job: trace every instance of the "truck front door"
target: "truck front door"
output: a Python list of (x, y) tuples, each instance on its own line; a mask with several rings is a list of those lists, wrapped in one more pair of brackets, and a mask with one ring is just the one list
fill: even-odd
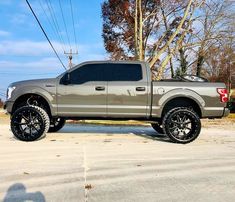
[(57, 88), (57, 99), (58, 115), (64, 116), (77, 117), (106, 117), (107, 113), (107, 83), (103, 77), (103, 64), (85, 64), (69, 72), (70, 80), (68, 84), (62, 83), (63, 77), (60, 83)]

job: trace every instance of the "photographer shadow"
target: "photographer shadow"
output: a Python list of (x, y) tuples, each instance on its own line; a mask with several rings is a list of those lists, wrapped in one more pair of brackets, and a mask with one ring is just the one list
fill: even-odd
[(26, 191), (26, 187), (21, 183), (16, 183), (14, 184), (8, 188), (7, 192), (3, 200), (3, 202), (24, 202), (28, 201), (37, 202), (44, 202), (46, 201), (44, 195), (40, 192), (27, 193)]

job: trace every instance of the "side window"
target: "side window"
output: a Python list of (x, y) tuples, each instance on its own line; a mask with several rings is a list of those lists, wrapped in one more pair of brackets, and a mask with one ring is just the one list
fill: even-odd
[(119, 63), (119, 64), (112, 63), (110, 64), (106, 64), (104, 70), (104, 76), (106, 81), (137, 81), (142, 80), (142, 68), (140, 64), (125, 64)]
[(70, 73), (70, 76), (71, 84), (82, 84), (91, 81), (104, 81), (103, 74), (103, 64), (88, 64), (83, 66), (82, 66), (76, 69)]

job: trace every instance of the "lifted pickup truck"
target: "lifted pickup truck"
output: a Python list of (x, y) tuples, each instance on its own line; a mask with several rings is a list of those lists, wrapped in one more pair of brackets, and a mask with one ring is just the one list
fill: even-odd
[(226, 88), (223, 83), (195, 82), (190, 81), (190, 76), (181, 79), (157, 81), (152, 81), (152, 76), (150, 68), (148, 64), (143, 62), (130, 62), (124, 61), (120, 62), (102, 61), (97, 62), (86, 62), (76, 66), (56, 78), (24, 81), (13, 83), (8, 87), (7, 94), (7, 99), (5, 107), (11, 115), (11, 128), (14, 135), (19, 139), (25, 141), (32, 141), (37, 139), (49, 132), (55, 132), (61, 129), (64, 125), (66, 119), (74, 119), (78, 120), (85, 119), (137, 120), (150, 121), (154, 129), (159, 133), (164, 133), (173, 141), (177, 143), (188, 143), (196, 139), (200, 133), (201, 127), (200, 118), (221, 118), (228, 115), (229, 111), (226, 107), (228, 96)]

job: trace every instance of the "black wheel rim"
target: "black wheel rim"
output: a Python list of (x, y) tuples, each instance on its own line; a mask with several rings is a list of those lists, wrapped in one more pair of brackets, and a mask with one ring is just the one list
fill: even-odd
[(194, 138), (195, 131), (197, 130), (197, 125), (195, 122), (195, 118), (191, 113), (185, 112), (176, 112), (178, 113), (174, 113), (169, 120), (168, 125), (168, 130), (171, 136), (172, 136), (176, 139), (182, 141), (188, 141)]
[(26, 109), (25, 110), (19, 111), (15, 116), (13, 122), (13, 128), (15, 132), (16, 135), (17, 133), (17, 136), (21, 136), (21, 138), (30, 140), (31, 139), (38, 136), (38, 135), (42, 133), (43, 129), (43, 122), (42, 118), (38, 112), (34, 110), (30, 109), (31, 110)]

